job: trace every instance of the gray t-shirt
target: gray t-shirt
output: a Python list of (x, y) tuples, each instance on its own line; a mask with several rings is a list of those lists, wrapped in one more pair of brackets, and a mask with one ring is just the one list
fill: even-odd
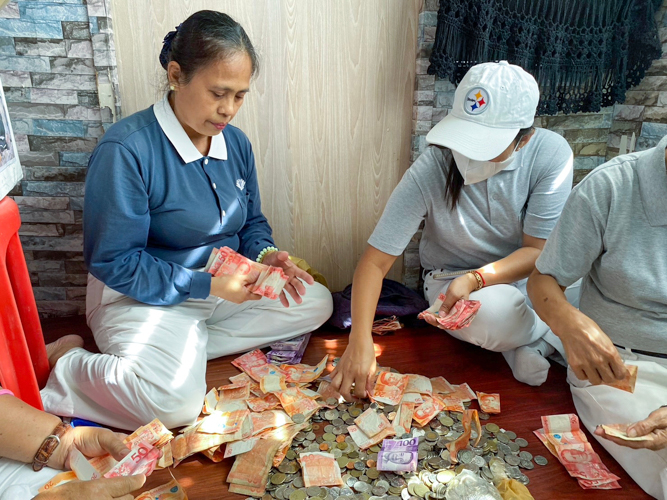
[(667, 171), (665, 161), (666, 135), (656, 147), (647, 151), (620, 156), (595, 169), (573, 191), (555, 228), (536, 263), (538, 270), (555, 278), (561, 286), (568, 286), (582, 277), (580, 310), (596, 322), (616, 345), (654, 352), (667, 353)]
[(430, 146), (407, 171), (389, 199), (382, 216), (368, 242), (372, 246), (390, 255), (401, 255), (423, 219), (425, 223), (420, 244), (421, 265), (427, 270), (438, 269), (458, 271), (478, 268), (507, 256), (521, 247), (524, 233), (537, 238), (546, 239), (555, 225), (572, 187), (572, 152), (566, 140), (554, 132), (538, 128), (526, 146), (516, 153), (516, 159), (504, 170), (484, 181), (462, 187), (458, 206), (452, 211), (446, 197), (446, 181), (449, 165), (456, 169), (449, 149)]

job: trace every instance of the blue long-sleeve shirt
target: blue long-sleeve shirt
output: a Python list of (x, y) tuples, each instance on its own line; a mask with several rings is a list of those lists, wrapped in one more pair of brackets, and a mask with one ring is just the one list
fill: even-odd
[(84, 258), (90, 273), (111, 288), (141, 302), (156, 305), (178, 304), (189, 298), (201, 299), (210, 296), (211, 274), (192, 270), (204, 266), (213, 248), (227, 246), (254, 260), (265, 247), (275, 245), (270, 226), (262, 213), (254, 157), (250, 143), (244, 133), (230, 125), (213, 138), (208, 156), (202, 156), (183, 130), (165, 98), (151, 107), (128, 117), (111, 126), (91, 156), (87, 173), (83, 223), (84, 235)]

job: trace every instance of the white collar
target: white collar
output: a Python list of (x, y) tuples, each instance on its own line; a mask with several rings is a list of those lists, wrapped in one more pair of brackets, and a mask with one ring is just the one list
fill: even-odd
[[(156, 118), (164, 133), (175, 148), (185, 164), (201, 159), (203, 156), (190, 139), (175, 115), (168, 101), (168, 92), (162, 100), (154, 104), (153, 109)], [(222, 132), (212, 137), (208, 156), (222, 160), (227, 160), (227, 151), (226, 142)]]

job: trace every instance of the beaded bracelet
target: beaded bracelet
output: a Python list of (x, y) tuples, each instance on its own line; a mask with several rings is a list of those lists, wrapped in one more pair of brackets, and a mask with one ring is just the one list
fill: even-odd
[(268, 246), (263, 249), (259, 254), (256, 260), (257, 262), (262, 263), (262, 262), (264, 258), (268, 253), (275, 252), (279, 251), (279, 249), (273, 246)]

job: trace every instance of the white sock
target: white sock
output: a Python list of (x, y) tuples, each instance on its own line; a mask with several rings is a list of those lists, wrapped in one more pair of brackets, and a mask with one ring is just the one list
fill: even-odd
[(523, 346), (513, 350), (502, 353), (511, 368), (516, 379), (529, 385), (536, 386), (542, 385), (546, 381), (550, 365), (546, 357), (554, 353), (556, 349), (542, 338), (541, 338), (531, 344)]

